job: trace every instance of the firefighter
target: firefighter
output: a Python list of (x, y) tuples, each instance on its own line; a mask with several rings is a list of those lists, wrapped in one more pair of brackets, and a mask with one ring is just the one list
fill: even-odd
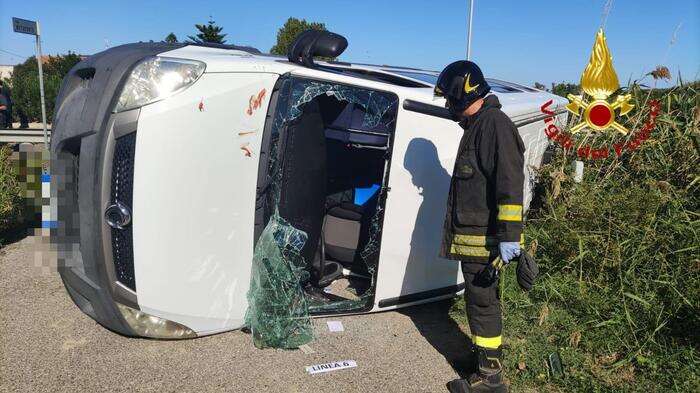
[(466, 310), (472, 337), (474, 355), (478, 363), (478, 370), (467, 379), (457, 379), (447, 384), (450, 392), (507, 392), (507, 387), (502, 380), (502, 356), (501, 341), (502, 317), (498, 286), (499, 281), (498, 272), (493, 266), (502, 264), (506, 265), (520, 255), (523, 225), (522, 220), (524, 176), (524, 145), (513, 122), (500, 110), (501, 106), (496, 95), (488, 95), (490, 87), (478, 66), (471, 61), (457, 61), (447, 66), (440, 75), (434, 93), (446, 99), (446, 106), (453, 118), (465, 131), (460, 141), (451, 181), (441, 251), (441, 257), (460, 261), (466, 285), (465, 292)]

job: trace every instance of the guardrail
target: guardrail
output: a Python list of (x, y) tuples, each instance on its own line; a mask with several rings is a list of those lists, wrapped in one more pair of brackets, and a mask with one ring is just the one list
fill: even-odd
[[(44, 137), (43, 130), (31, 129), (0, 129), (0, 143), (44, 143)], [(49, 140), (51, 132), (48, 130)]]

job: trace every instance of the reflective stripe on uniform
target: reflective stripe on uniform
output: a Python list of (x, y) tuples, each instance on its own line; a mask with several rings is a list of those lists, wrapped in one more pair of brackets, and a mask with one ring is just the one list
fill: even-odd
[(474, 235), (455, 234), (453, 237), (450, 253), (458, 255), (480, 257), (489, 257), (493, 251), (495, 252), (499, 241), (496, 236)]
[(469, 235), (455, 234), (453, 238), (453, 244), (469, 246), (496, 246), (499, 242), (498, 237), (494, 236), (476, 235)]
[(500, 347), (502, 343), (502, 336), (490, 337), (483, 337), (475, 335), (473, 337), (473, 341), (475, 345), (483, 348), (496, 349)]
[(450, 253), (456, 255), (468, 256), (483, 257), (489, 257), (493, 250), (495, 253), (495, 248), (490, 249), (482, 246), (467, 246), (455, 244), (453, 243), (451, 246)]
[[(475, 235), (454, 234), (451, 246), (450, 253), (456, 255), (479, 257), (488, 257), (493, 253), (497, 252), (497, 248), (500, 241), (497, 236)], [(521, 234), (520, 241), (520, 245), (524, 247), (524, 234)]]
[(522, 205), (517, 205), (506, 204), (502, 205), (498, 205), (498, 209), (499, 213), (498, 214), (497, 219), (501, 221), (513, 221), (518, 222), (522, 221)]

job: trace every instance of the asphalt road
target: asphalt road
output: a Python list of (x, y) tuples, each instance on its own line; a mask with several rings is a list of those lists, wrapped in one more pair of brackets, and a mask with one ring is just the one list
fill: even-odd
[[(78, 310), (70, 300), (54, 270), (36, 268), (33, 238), (27, 238), (0, 249), (0, 391), (107, 391), (157, 391), (162, 392), (189, 391), (272, 392), (444, 392), (446, 382), (459, 376), (451, 364), (461, 371), (464, 360), (466, 336), (448, 317), (449, 301), (409, 308), (404, 311), (315, 320), (316, 339), (310, 344), (315, 353), (255, 348), (249, 335), (239, 331), (184, 341), (162, 341), (126, 338), (106, 330)], [(305, 370), (306, 366), (340, 360), (356, 360), (357, 368), (310, 375)], [(330, 320), (339, 320), (344, 324), (345, 332), (330, 333), (326, 323)]]

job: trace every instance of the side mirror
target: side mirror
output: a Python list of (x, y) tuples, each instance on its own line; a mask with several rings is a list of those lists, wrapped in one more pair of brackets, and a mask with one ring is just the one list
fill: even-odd
[(287, 55), (290, 62), (300, 64), (312, 68), (316, 65), (313, 60), (313, 56), (328, 57), (334, 58), (341, 55), (348, 46), (348, 42), (346, 38), (338, 34), (326, 31), (314, 30), (307, 30), (298, 35), (290, 47)]

